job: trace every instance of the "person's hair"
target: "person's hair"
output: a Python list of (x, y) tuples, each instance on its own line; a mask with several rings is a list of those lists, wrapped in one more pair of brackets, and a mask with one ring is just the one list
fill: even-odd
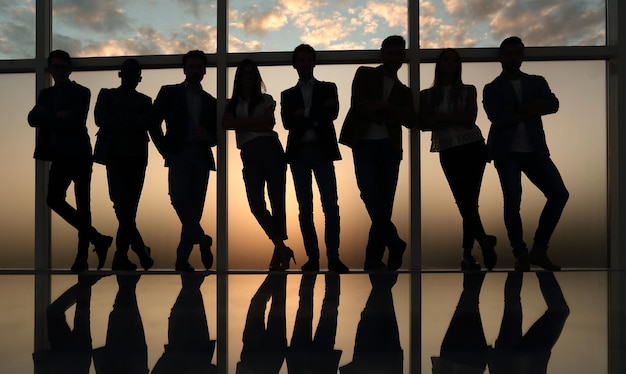
[(191, 58), (198, 58), (202, 60), (205, 67), (207, 64), (207, 58), (204, 52), (200, 50), (190, 50), (192, 51), (188, 51), (185, 55), (184, 54), (182, 59), (183, 67), (185, 67), (188, 59)]
[(241, 80), (243, 71), (248, 68), (252, 68), (255, 80), (255, 83), (249, 101), (249, 113), (252, 113), (256, 105), (257, 105), (263, 101), (262, 95), (266, 90), (265, 85), (262, 79), (257, 65), (253, 60), (246, 58), (237, 65), (233, 86), (233, 91), (232, 96), (227, 105), (227, 110), (234, 115), (236, 115), (236, 107), (242, 93)]
[(524, 44), (519, 36), (511, 36), (509, 37), (508, 37), (502, 41), (499, 47), (499, 53), (501, 54), (506, 47), (514, 45), (520, 45), (524, 48)]
[(441, 62), (446, 53), (451, 53), (455, 55), (458, 61), (458, 68), (451, 83), (450, 90), (450, 104), (454, 105), (458, 103), (463, 91), (464, 85), (462, 81), (462, 67), (460, 55), (456, 49), (450, 48), (446, 48), (440, 52), (437, 58), (435, 66), (435, 73), (431, 92), (430, 103), (433, 107), (437, 107), (443, 99), (443, 87), (441, 83), (442, 78), (441, 67)]
[(120, 73), (123, 75), (130, 73), (135, 74), (141, 74), (141, 67), (137, 59), (133, 58), (127, 58), (122, 64), (120, 69)]
[(299, 44), (294, 50), (292, 54), (292, 64), (295, 64), (298, 53), (305, 53), (312, 54), (315, 61), (316, 57), (316, 52), (314, 48), (311, 45), (307, 44)]
[(400, 46), (405, 49), (406, 43), (405, 39), (402, 36), (398, 35), (393, 35), (386, 38), (385, 38), (381, 44), (381, 51), (383, 51), (387, 48), (391, 46)]
[(63, 50), (54, 50), (50, 52), (50, 53), (47, 60), (48, 67), (51, 67), (53, 58), (57, 58), (66, 61), (71, 68), (71, 64), (72, 66), (71, 58), (68, 52), (67, 52)]

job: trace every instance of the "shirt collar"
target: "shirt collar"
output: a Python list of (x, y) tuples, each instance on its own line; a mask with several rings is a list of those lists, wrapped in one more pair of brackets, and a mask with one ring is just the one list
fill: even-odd
[(316, 81), (317, 80), (313, 77), (311, 77), (311, 78), (305, 81), (300, 80), (298, 81), (298, 85), (302, 87), (313, 87)]

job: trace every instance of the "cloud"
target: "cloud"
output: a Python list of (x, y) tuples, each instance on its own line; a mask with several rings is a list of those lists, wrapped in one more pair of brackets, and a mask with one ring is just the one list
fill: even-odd
[(230, 15), (232, 20), (229, 26), (243, 30), (247, 34), (252, 34), (262, 36), (268, 32), (277, 30), (288, 24), (288, 19), (285, 13), (280, 10), (280, 8), (274, 7), (267, 9), (263, 9), (256, 4), (241, 10), (231, 10)]
[(200, 17), (204, 13), (208, 12), (212, 13), (215, 12), (216, 6), (216, 2), (213, 0), (176, 0), (176, 4), (177, 3), (186, 11), (191, 14), (197, 16), (195, 17)]
[(83, 0), (55, 0), (53, 8), (53, 14), (56, 19), (64, 24), (73, 26), (79, 29), (89, 29), (97, 32), (108, 33), (126, 32), (131, 30), (131, 23), (126, 14), (124, 8), (125, 2), (121, 0), (97, 1), (91, 1), (87, 3)]
[(4, 2), (0, 4), (0, 11), (3, 16), (1, 20), (2, 24), (0, 28), (0, 56), (11, 59), (32, 58), (35, 56), (35, 7), (28, 5), (15, 5)]

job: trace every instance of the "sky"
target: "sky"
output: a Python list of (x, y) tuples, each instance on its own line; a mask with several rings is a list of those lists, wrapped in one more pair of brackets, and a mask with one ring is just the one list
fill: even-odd
[[(545, 76), (562, 104), (559, 113), (546, 117), (546, 129), (553, 156), (572, 195), (562, 221), (564, 229), (555, 232), (555, 251), (566, 253), (572, 264), (585, 264), (587, 246), (606, 246), (606, 128), (605, 67), (602, 61), (524, 63), (523, 70)], [(54, 1), (54, 48), (66, 48), (76, 56), (98, 56), (128, 54), (182, 53), (191, 48), (214, 49), (215, 2), (138, 0), (126, 5), (120, 1), (94, 2), (85, 8), (80, 1), (58, 0)], [(310, 42), (319, 49), (377, 49), (381, 38), (391, 33), (406, 34), (404, 1), (262, 1), (259, 6), (244, 0), (232, 0), (230, 13), (231, 51), (258, 51), (291, 50), (298, 42)], [(604, 1), (445, 1), (420, 1), (422, 47), (453, 46), (497, 46), (502, 35), (519, 34), (528, 45), (604, 45)], [(0, 217), (0, 236), (3, 244), (15, 250), (0, 252), (0, 266), (30, 267), (32, 263), (34, 192), (34, 130), (26, 126), (26, 115), (36, 100), (33, 74), (0, 74), (3, 97), (0, 104), (7, 130), (0, 141), (0, 167), (6, 179), (1, 198), (5, 208)], [(461, 231), (459, 215), (435, 154), (428, 153), (430, 134), (404, 130), (405, 156), (400, 174), (394, 217), (403, 238), (409, 238), (409, 171), (419, 166), (421, 172), (422, 216), (422, 265), (429, 268), (457, 267)], [(266, 268), (272, 247), (249, 211), (241, 178), (241, 163), (232, 134), (228, 134), (229, 256), (233, 268)], [(170, 268), (180, 226), (167, 196), (167, 170), (153, 146), (137, 222), (149, 244), (154, 243), (157, 267)], [(356, 187), (350, 149), (340, 145), (343, 161), (337, 162), (344, 256), (351, 267), (362, 267), (367, 217)], [(28, 25), (33, 25), (33, 1), (0, 0), (0, 59), (24, 57), (35, 47), (29, 46)], [(504, 254), (507, 240), (501, 217), (501, 193), (494, 167), (489, 163), (485, 175), (480, 205), (488, 231), (497, 235)], [(117, 225), (107, 191), (106, 173), (101, 165), (94, 165), (92, 188), (92, 210), (95, 227), (112, 236)], [(351, 80), (358, 65), (328, 65), (316, 67), (316, 78), (338, 83), (341, 112), (335, 124), (338, 132), (349, 106)], [(74, 253), (75, 231), (52, 213), (53, 267), (66, 267)], [(464, 82), (478, 86), (479, 114), (477, 122), (485, 137), (490, 127), (480, 104), (482, 87), (500, 72), (496, 63), (464, 64)], [(73, 72), (72, 78), (91, 89), (92, 99), (87, 125), (94, 144), (97, 130), (93, 122), (93, 108), (99, 89), (120, 84), (115, 72)], [(261, 68), (269, 93), (279, 102), (280, 92), (296, 83), (297, 75), (290, 66)], [(154, 98), (161, 85), (183, 81), (182, 70), (145, 70), (138, 90)], [(289, 245), (293, 245), (299, 265), (305, 261), (297, 220), (297, 205), (289, 171), (287, 187)], [(527, 221), (526, 236), (530, 242), (544, 197), (526, 184), (522, 214)], [(215, 233), (216, 175), (211, 175), (203, 223), (208, 232)], [(421, 164), (411, 166), (408, 161), (409, 136), (420, 136)], [(429, 87), (433, 75), (432, 64), (421, 64), (421, 88)], [(215, 70), (210, 68), (203, 83), (206, 91), (215, 94)], [(315, 208), (316, 225), (321, 234), (324, 220), (318, 203)], [(597, 251), (592, 261), (604, 265), (607, 251)], [(332, 38), (322, 36), (327, 20), (332, 20)], [(287, 136), (279, 119), (276, 127), (284, 145)], [(501, 265), (512, 265), (512, 257), (501, 255)], [(576, 84), (586, 90), (572, 89), (572, 74), (576, 74)], [(400, 73), (401, 81), (408, 82), (406, 66)], [(529, 16), (544, 18), (547, 22), (529, 22)], [(524, 29), (512, 20), (526, 18)], [(200, 267), (199, 257), (192, 256), (192, 265)], [(448, 26), (452, 25), (458, 30), (451, 34)], [(500, 8), (488, 4), (499, 3)]]
[[(53, 48), (68, 50), (73, 56), (108, 56), (154, 54), (179, 54), (191, 49), (201, 49), (210, 53), (216, 50), (216, 0), (117, 0), (90, 2), (88, 7), (83, 0), (54, 0), (53, 5)], [(407, 36), (407, 0), (266, 0), (262, 1), (229, 0), (229, 52), (252, 52), (292, 50), (294, 45), (306, 42), (321, 50), (356, 50), (378, 48), (385, 35), (396, 34)], [(495, 47), (505, 36), (520, 33), (528, 46), (559, 46), (604, 45), (606, 40), (605, 0), (419, 0), (420, 18), (419, 22), (420, 44), (421, 48), (462, 47)], [(35, 50), (35, 0), (0, 0), (0, 59), (33, 58)]]

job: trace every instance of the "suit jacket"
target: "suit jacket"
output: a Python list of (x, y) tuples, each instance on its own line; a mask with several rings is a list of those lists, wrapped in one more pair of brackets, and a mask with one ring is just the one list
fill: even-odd
[[(167, 167), (167, 156), (180, 152), (188, 144), (189, 124), (185, 83), (162, 86), (152, 106), (151, 124), (149, 129), (150, 135), (158, 151), (166, 160)], [(211, 169), (215, 171), (215, 163), (211, 148), (217, 144), (216, 123), (217, 110), (216, 99), (206, 92), (201, 91), (201, 104), (200, 125), (209, 133), (209, 138), (203, 145), (206, 151), (206, 156), (211, 165)], [(164, 119), (166, 126), (166, 130), (164, 135), (161, 124)]]
[(105, 164), (111, 159), (124, 159), (130, 157), (146, 158), (148, 138), (147, 132), (149, 124), (152, 99), (148, 96), (136, 91), (126, 91), (120, 87), (113, 89), (103, 89), (99, 92), (94, 111), (95, 122), (99, 129), (94, 150), (94, 161)]
[[(298, 153), (302, 146), (302, 138), (307, 130), (313, 130), (317, 140), (325, 156), (330, 160), (340, 160), (341, 156), (339, 151), (335, 128), (333, 122), (337, 117), (339, 109), (337, 87), (333, 82), (324, 82), (315, 80), (314, 82), (309, 117), (294, 115), (295, 110), (306, 108), (300, 87), (298, 85), (281, 92), (281, 116), (284, 126), (289, 132), (286, 148), (287, 163), (298, 157)], [(330, 99), (335, 99), (338, 103), (331, 107), (324, 106), (324, 102)]]
[(387, 127), (388, 132), (399, 157), (402, 157), (402, 138), (401, 125), (412, 128), (417, 122), (417, 116), (413, 104), (413, 95), (411, 89), (396, 79), (387, 101), (394, 106), (402, 108), (406, 111), (402, 118), (392, 118), (383, 113), (368, 114), (364, 112), (367, 107), (366, 101), (381, 100), (384, 92), (384, 74), (382, 65), (375, 68), (369, 67), (358, 67), (352, 85), (351, 107), (345, 119), (340, 134), (339, 142), (352, 148), (364, 137), (368, 125), (372, 122), (383, 124)]
[[(56, 85), (42, 90), (39, 94), (36, 105), (28, 114), (29, 126), (39, 128), (34, 155), (35, 159), (54, 161), (60, 159), (91, 158), (91, 145), (86, 125), (86, 121), (88, 113), (90, 100), (90, 93), (89, 89), (73, 81), (66, 85), (60, 86)], [(56, 117), (57, 111), (69, 111), (69, 115), (61, 119)]]
[(541, 116), (557, 112), (559, 107), (559, 101), (549, 87), (545, 79), (541, 76), (522, 73), (520, 79), (521, 83), (522, 99), (519, 100), (510, 81), (502, 74), (484, 87), (483, 94), (483, 106), (491, 124), (487, 142), (489, 150), (489, 159), (495, 159), (505, 157), (511, 152), (511, 148), (515, 135), (518, 122), (514, 118), (514, 109), (520, 105), (539, 99), (541, 104), (541, 114), (523, 121), (529, 141), (535, 151), (541, 154), (550, 155), (546, 142)]

